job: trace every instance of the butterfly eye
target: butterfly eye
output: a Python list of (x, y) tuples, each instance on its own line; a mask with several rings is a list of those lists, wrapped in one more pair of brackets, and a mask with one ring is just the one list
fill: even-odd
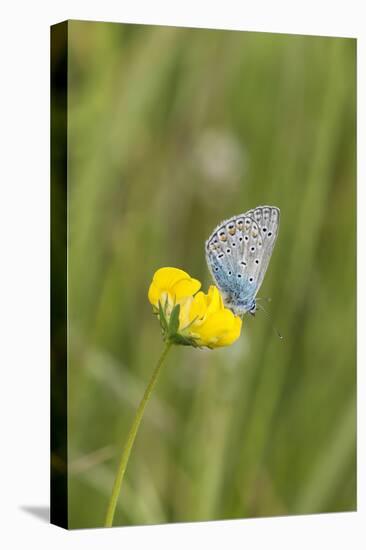
[(241, 237), (240, 236), (239, 241), (242, 242), (243, 238)]
[(229, 248), (225, 251), (229, 254), (231, 253), (231, 250)]
[(259, 260), (257, 258), (255, 261), (256, 264), (259, 264)]
[(250, 252), (254, 252), (255, 250), (255, 246), (251, 246), (250, 250), (252, 251)]
[(244, 237), (245, 241), (248, 241), (249, 239), (249, 237), (247, 235)]
[(253, 277), (250, 277), (249, 280), (250, 283), (254, 282), (253, 281)]
[(268, 237), (271, 237), (272, 236), (272, 232), (269, 232), (268, 235)]
[(244, 266), (246, 266), (246, 262), (244, 261), (243, 261), (240, 263)]
[(240, 274), (238, 274), (237, 277), (240, 278), (243, 276)]
[(236, 245), (236, 244), (234, 241), (232, 244), (232, 247), (235, 247)]
[(218, 267), (216, 267), (214, 268), (215, 272), (218, 272)]
[(229, 270), (228, 275), (231, 276), (232, 274), (231, 270), (230, 272)]
[(264, 226), (262, 229), (262, 233), (263, 231), (265, 233), (267, 230), (266, 226), (265, 228)]

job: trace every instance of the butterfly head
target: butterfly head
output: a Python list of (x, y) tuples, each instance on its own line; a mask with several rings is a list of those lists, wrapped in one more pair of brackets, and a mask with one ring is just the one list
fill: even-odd
[(241, 317), (247, 313), (249, 313), (254, 317), (257, 309), (256, 301), (254, 297), (249, 301), (247, 298), (239, 299), (243, 297), (238, 297), (234, 300), (229, 296), (224, 294), (223, 296), (225, 305), (228, 308), (237, 316)]
[(257, 307), (256, 304), (256, 300), (254, 299), (252, 303), (250, 310), (249, 308), (249, 313), (253, 316), (255, 316), (256, 311)]

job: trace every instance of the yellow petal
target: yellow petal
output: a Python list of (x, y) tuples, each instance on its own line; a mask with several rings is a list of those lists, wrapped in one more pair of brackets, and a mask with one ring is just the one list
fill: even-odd
[(240, 337), (242, 325), (242, 320), (238, 317), (234, 317), (234, 322), (230, 330), (226, 331), (218, 340), (216, 343), (215, 347), (227, 346), (232, 344), (233, 343)]
[(148, 298), (151, 304), (157, 307), (161, 291), (156, 285), (154, 282), (152, 282), (149, 288), (148, 294)]
[(177, 268), (165, 267), (157, 270), (154, 275), (153, 279), (153, 283), (158, 287), (163, 290), (168, 290), (179, 281), (183, 279), (190, 279), (189, 274), (182, 270)]
[(207, 310), (207, 296), (201, 291), (194, 296), (190, 310), (189, 315), (190, 321), (196, 320), (199, 321), (204, 318)]
[(231, 312), (228, 310), (223, 310), (223, 311), (214, 313), (206, 318), (205, 322), (197, 328), (202, 338), (209, 340), (211, 336), (212, 337), (218, 337), (224, 332), (231, 329), (232, 324), (233, 320)]
[(179, 328), (181, 330), (182, 330), (189, 325), (191, 320), (189, 314), (190, 316), (190, 311), (193, 298), (190, 295), (189, 297), (181, 299), (180, 302)]
[(216, 286), (212, 285), (211, 285), (208, 292), (208, 298), (207, 303), (208, 301), (207, 313), (208, 315), (213, 313), (217, 311), (223, 310), (224, 308), (221, 295), (219, 291)]
[(233, 313), (227, 309), (223, 309), (223, 310), (216, 312), (211, 315), (207, 316), (205, 321), (200, 325), (193, 323), (191, 329), (192, 335), (199, 338), (199, 344), (211, 347), (216, 347), (229, 345), (235, 341), (240, 335), (242, 323), (241, 318), (235, 317)]
[(183, 298), (194, 295), (201, 287), (201, 283), (197, 280), (192, 278), (184, 279), (178, 281), (170, 287), (171, 294), (175, 297), (177, 301)]

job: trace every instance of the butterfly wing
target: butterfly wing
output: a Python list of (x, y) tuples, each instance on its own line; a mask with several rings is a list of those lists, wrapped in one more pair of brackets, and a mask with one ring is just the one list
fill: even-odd
[[(254, 220), (253, 226), (251, 246), (255, 247), (253, 254), (250, 254), (250, 260), (248, 268), (248, 272), (254, 279), (254, 283), (256, 287), (256, 294), (261, 286), (268, 267), (269, 263), (278, 234), (280, 217), (280, 212), (279, 208), (272, 206), (259, 206), (247, 214)], [(253, 231), (256, 232), (256, 226), (258, 229), (258, 234), (257, 238), (253, 238)]]
[(260, 206), (252, 210), (226, 220), (217, 226), (206, 243), (206, 258), (208, 266), (215, 282), (222, 293), (225, 304), (237, 314), (242, 314), (251, 309), (254, 299), (263, 281), (278, 233), (279, 223), (279, 209), (271, 206)]

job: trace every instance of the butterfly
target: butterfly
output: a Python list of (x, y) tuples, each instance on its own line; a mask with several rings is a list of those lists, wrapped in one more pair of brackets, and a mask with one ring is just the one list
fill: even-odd
[(225, 306), (238, 316), (242, 316), (248, 312), (254, 315), (257, 307), (256, 302), (256, 296), (265, 276), (277, 237), (279, 228), (280, 212), (279, 208), (272, 206), (259, 206), (253, 209), (224, 221), (216, 227), (206, 243), (206, 260), (213, 278), (222, 295)]

